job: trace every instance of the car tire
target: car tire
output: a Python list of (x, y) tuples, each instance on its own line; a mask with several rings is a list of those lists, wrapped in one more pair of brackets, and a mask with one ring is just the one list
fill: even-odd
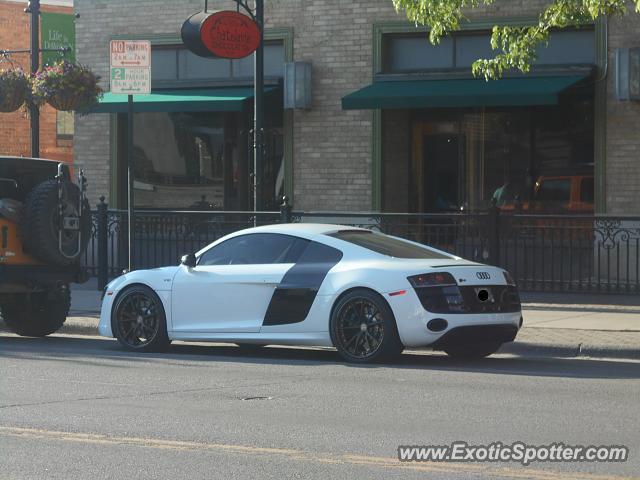
[(20, 336), (43, 337), (58, 331), (63, 325), (67, 317), (70, 307), (71, 296), (67, 284), (38, 293), (16, 295), (13, 300), (0, 306), (2, 317), (9, 329)]
[(483, 343), (471, 345), (455, 346), (444, 348), (445, 353), (452, 358), (467, 359), (480, 359), (491, 355), (499, 350), (502, 345), (502, 342), (490, 342), (488, 343)]
[(362, 288), (350, 291), (339, 299), (332, 310), (329, 327), (331, 339), (338, 352), (346, 361), (354, 363), (365, 363), (385, 361), (396, 358), (403, 351), (403, 346), (398, 335), (396, 322), (392, 310), (384, 299), (378, 294), (371, 290)]
[[(67, 266), (78, 263), (87, 246), (91, 232), (91, 220), (90, 207), (86, 199), (82, 205), (82, 211), (78, 212), (80, 193), (78, 186), (67, 181), (63, 181), (63, 195), (62, 204), (64, 211), (71, 215), (79, 217), (79, 230), (63, 230), (62, 241), (62, 249), (66, 254), (60, 252), (58, 236), (60, 231), (59, 218), (58, 179), (50, 179), (41, 183), (29, 192), (25, 201), (20, 228), (22, 241), (25, 249), (28, 253), (45, 263), (60, 266)], [(78, 235), (81, 242), (78, 252)]]
[(168, 338), (166, 316), (162, 302), (156, 293), (151, 289), (143, 285), (133, 285), (125, 288), (117, 297), (112, 308), (112, 332), (122, 346), (131, 351), (152, 352), (159, 352), (167, 350), (171, 342)]

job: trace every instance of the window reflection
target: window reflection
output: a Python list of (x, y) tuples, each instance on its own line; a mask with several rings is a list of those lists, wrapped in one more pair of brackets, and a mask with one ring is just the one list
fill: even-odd
[(220, 118), (181, 113), (146, 113), (136, 115), (134, 120), (135, 142), (135, 177), (137, 181), (158, 185), (186, 185), (211, 184), (222, 178), (224, 145), (224, 129)]
[[(245, 210), (252, 208), (251, 174), (253, 163), (248, 128), (249, 120), (244, 113), (159, 113), (139, 113), (134, 116), (134, 181), (136, 206), (141, 208), (204, 209)], [(284, 192), (283, 131), (281, 126), (268, 126), (265, 130), (265, 160), (262, 168), (263, 184), (263, 196), (262, 204), (264, 209), (276, 209)], [(121, 165), (125, 165), (123, 148), (127, 146), (122, 137), (120, 144)]]
[[(409, 211), (424, 212), (454, 212), (462, 210), (484, 210), (494, 205), (505, 211), (530, 211), (538, 213), (588, 213), (593, 211), (594, 196), (593, 191), (594, 122), (592, 94), (577, 93), (562, 99), (560, 105), (523, 107), (448, 109), (425, 109), (412, 112), (409, 194), (406, 207)], [(397, 166), (398, 154), (388, 149), (389, 159), (385, 160), (386, 172)], [(402, 191), (402, 184), (385, 188), (386, 192)], [(402, 182), (401, 177), (386, 175), (389, 181)], [(396, 212), (400, 208), (397, 201), (392, 205)]]

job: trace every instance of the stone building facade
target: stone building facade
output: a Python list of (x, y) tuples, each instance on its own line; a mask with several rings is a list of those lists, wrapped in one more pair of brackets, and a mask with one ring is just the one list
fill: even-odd
[(605, 171), (606, 181), (606, 212), (616, 214), (640, 214), (640, 136), (636, 132), (640, 131), (640, 102), (625, 102), (617, 100), (615, 96), (615, 77), (613, 73), (615, 66), (615, 48), (640, 47), (640, 15), (630, 15), (611, 20), (609, 27), (607, 59), (608, 58), (606, 125), (606, 167)]
[[(286, 32), (286, 61), (311, 61), (313, 68), (313, 100), (310, 110), (284, 111), (284, 129), (290, 136), (286, 186), (295, 208), (300, 210), (353, 211), (385, 210), (416, 211), (406, 185), (412, 175), (407, 157), (412, 153), (411, 132), (415, 114), (408, 109), (343, 109), (342, 98), (372, 83), (380, 56), (380, 34), (390, 25), (405, 33), (409, 27), (403, 16), (396, 13), (390, 0), (266, 0), (266, 31)], [(590, 87), (595, 93), (593, 108), (595, 138), (592, 146), (595, 181), (595, 210), (600, 213), (623, 214), (640, 214), (637, 200), (640, 192), (640, 136), (635, 133), (640, 125), (640, 103), (616, 100), (614, 84), (615, 49), (619, 47), (640, 47), (640, 15), (631, 14), (624, 18), (603, 22), (594, 27), (595, 48)], [(130, 2), (123, 0), (76, 0), (75, 7), (80, 16), (77, 26), (77, 59), (90, 66), (105, 80), (104, 85), (108, 90), (109, 41), (115, 38), (148, 38), (157, 43), (169, 37), (178, 38), (181, 24), (190, 14), (203, 9), (203, 1), (197, 0), (176, 2), (149, 0)], [(109, 196), (119, 189), (113, 167), (118, 148), (114, 141), (118, 128), (114, 114), (101, 113), (77, 118), (75, 132), (75, 160), (91, 177), (90, 195), (94, 204), (104, 194), (112, 205), (117, 202)], [(469, 19), (479, 25), (534, 18), (546, 1), (513, 0), (500, 2), (471, 14)], [(236, 9), (232, 1), (209, 1), (211, 9)]]

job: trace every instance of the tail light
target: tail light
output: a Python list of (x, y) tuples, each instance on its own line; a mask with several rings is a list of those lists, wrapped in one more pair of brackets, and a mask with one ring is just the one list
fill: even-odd
[(510, 285), (515, 286), (516, 284), (515, 280), (514, 279), (511, 274), (507, 271), (503, 271), (504, 277), (507, 284)]
[(447, 272), (435, 272), (408, 277), (409, 281), (414, 288), (429, 287), (440, 286), (438, 287), (447, 286), (458, 286), (453, 276)]
[(449, 272), (434, 272), (408, 277), (408, 280), (414, 288), (424, 308), (428, 311), (435, 313), (461, 313), (466, 311), (463, 297), (457, 284), (454, 277)]

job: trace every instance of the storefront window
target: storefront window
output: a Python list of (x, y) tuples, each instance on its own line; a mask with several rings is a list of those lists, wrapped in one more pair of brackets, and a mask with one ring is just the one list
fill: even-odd
[[(233, 151), (225, 151), (225, 129), (224, 116), (201, 113), (141, 113), (134, 116), (134, 163), (136, 198), (136, 204), (142, 207), (178, 207), (186, 208), (203, 198), (214, 206), (221, 206), (225, 196), (225, 186), (233, 190), (233, 185), (225, 185), (224, 178), (225, 168), (233, 168)], [(234, 191), (228, 191), (226, 195), (233, 195)]]
[[(479, 211), (495, 205), (504, 211), (528, 211), (534, 213), (592, 213), (594, 205), (594, 158), (593, 101), (587, 85), (586, 92), (579, 90), (562, 98), (560, 105), (548, 106), (405, 110), (408, 125), (404, 131), (412, 148), (402, 153), (400, 136), (404, 130), (396, 128), (393, 138), (386, 136), (383, 141), (383, 172), (384, 209), (390, 211), (436, 212)], [(382, 115), (387, 119), (383, 127), (402, 121), (402, 111)], [(397, 171), (405, 171), (402, 162), (409, 162), (408, 174), (396, 175)]]
[(56, 137), (58, 141), (73, 140), (74, 132), (74, 112), (62, 111), (56, 111)]
[[(253, 55), (241, 59), (231, 60), (220, 58), (205, 58), (197, 56), (182, 46), (163, 46), (153, 48), (152, 53), (152, 79), (156, 82), (172, 82), (188, 80), (220, 80), (225, 79), (232, 80), (253, 78)], [(265, 42), (264, 53), (264, 65), (266, 77), (282, 78), (284, 69), (284, 47), (281, 41)]]
[[(494, 205), (506, 212), (525, 211), (533, 213), (593, 213), (594, 207), (594, 86), (589, 77), (595, 61), (595, 31), (592, 25), (583, 28), (552, 31), (548, 42), (538, 48), (532, 71), (524, 77), (517, 72), (505, 72), (505, 87), (521, 80), (527, 82), (526, 93), (512, 99), (498, 91), (483, 98), (471, 98), (458, 81), (464, 79), (478, 91), (483, 79), (467, 80), (472, 63), (479, 58), (489, 58), (496, 54), (490, 44), (491, 33), (487, 31), (459, 31), (443, 38), (439, 45), (431, 45), (425, 32), (383, 34), (380, 69), (374, 79), (374, 84), (407, 82), (408, 98), (396, 99), (398, 108), (387, 98), (382, 108), (381, 123), (382, 176), (381, 192), (383, 209), (392, 212), (441, 212), (482, 211)], [(556, 97), (539, 98), (536, 81), (542, 86), (551, 77), (575, 76), (582, 71), (583, 79), (556, 88)], [(426, 95), (431, 81), (446, 94), (445, 100)], [(412, 95), (422, 100), (425, 108), (406, 106)], [(370, 100), (372, 105), (380, 101), (373, 95)], [(448, 79), (454, 80), (447, 88), (443, 87)]]
[[(134, 114), (134, 174), (135, 204), (137, 208), (247, 210), (253, 209), (253, 148), (252, 137), (253, 113), (248, 100), (240, 111), (228, 111), (223, 108), (216, 112), (200, 111), (180, 112), (181, 107), (173, 105), (162, 111), (163, 105), (159, 104), (145, 112)], [(244, 86), (253, 78), (253, 56), (236, 60), (198, 57), (180, 45), (154, 45), (152, 52), (152, 76), (154, 93), (165, 90), (221, 88), (229, 85)], [(277, 82), (284, 74), (284, 46), (280, 40), (265, 42), (265, 72), (271, 94), (265, 93), (264, 157), (259, 173), (262, 197), (259, 201), (260, 209), (273, 210), (277, 209), (284, 194), (284, 157), (282, 92)], [(119, 114), (117, 121), (117, 183), (116, 204), (125, 208), (127, 200), (127, 115)]]
[[(253, 164), (248, 128), (250, 120), (244, 112), (222, 114), (216, 113), (155, 112), (134, 114), (134, 182), (136, 207), (143, 208), (245, 210), (252, 207), (251, 175)], [(264, 197), (262, 203), (264, 209), (275, 209), (284, 191), (283, 133), (277, 117), (268, 116), (264, 137), (265, 147), (265, 161), (262, 169)], [(121, 170), (122, 199), (124, 200), (126, 144), (126, 116), (121, 116), (119, 151)]]
[[(383, 60), (382, 73), (426, 72), (434, 70), (468, 70), (478, 58), (492, 58), (496, 52), (491, 46), (491, 31), (463, 31), (454, 33), (441, 39), (440, 44), (432, 45), (426, 33), (396, 34), (386, 34), (383, 39)], [(578, 30), (569, 30), (555, 31), (550, 34), (549, 41), (537, 49), (534, 65), (542, 66), (576, 64), (593, 64), (595, 59), (594, 28), (586, 27)]]

